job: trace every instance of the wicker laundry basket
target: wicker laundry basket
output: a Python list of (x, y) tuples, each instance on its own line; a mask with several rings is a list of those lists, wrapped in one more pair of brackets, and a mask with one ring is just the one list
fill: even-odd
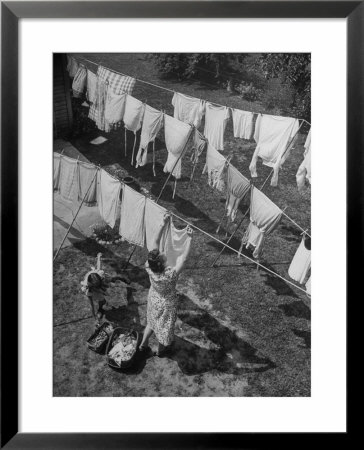
[(95, 352), (103, 354), (105, 353), (105, 349), (114, 329), (111, 323), (105, 321), (101, 326), (97, 328), (87, 341), (88, 347)]
[[(107, 346), (106, 353), (107, 362), (109, 366), (115, 369), (124, 369), (130, 367), (134, 362), (137, 351), (139, 339), (139, 335), (137, 331), (123, 328), (122, 327), (118, 327), (114, 329)], [(110, 352), (117, 343), (123, 343), (125, 348), (129, 349), (126, 353), (126, 359), (115, 361), (112, 356), (109, 355)]]

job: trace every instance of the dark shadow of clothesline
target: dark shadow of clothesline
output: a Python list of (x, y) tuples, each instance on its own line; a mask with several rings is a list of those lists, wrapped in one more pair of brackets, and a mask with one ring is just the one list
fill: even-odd
[(300, 300), (289, 303), (287, 303), (278, 305), (278, 309), (279, 307), (284, 313), (287, 317), (293, 317), (300, 318), (308, 320), (311, 320), (311, 311), (309, 307), (301, 300)]

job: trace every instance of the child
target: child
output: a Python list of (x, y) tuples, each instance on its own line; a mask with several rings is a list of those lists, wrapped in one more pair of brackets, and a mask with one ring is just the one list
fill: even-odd
[[(100, 322), (105, 313), (104, 307), (108, 306), (105, 298), (106, 288), (103, 283), (104, 277), (104, 272), (101, 268), (101, 258), (102, 254), (98, 252), (97, 259), (97, 263), (96, 268), (91, 267), (92, 270), (87, 273), (84, 279), (81, 283), (81, 290), (89, 299), (93, 316), (96, 320), (95, 325), (96, 327), (100, 326)], [(95, 315), (94, 301), (98, 301), (98, 307), (97, 314)]]

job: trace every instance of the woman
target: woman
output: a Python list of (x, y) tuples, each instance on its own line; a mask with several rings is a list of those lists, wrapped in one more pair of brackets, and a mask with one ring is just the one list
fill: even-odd
[(177, 279), (184, 266), (186, 260), (190, 251), (192, 232), (190, 227), (187, 228), (188, 238), (184, 252), (177, 259), (175, 267), (171, 267), (167, 266), (167, 256), (159, 251), (159, 243), (166, 223), (169, 219), (169, 215), (166, 215), (158, 233), (152, 246), (153, 250), (149, 252), (146, 267), (147, 272), (150, 278), (151, 285), (148, 296), (147, 315), (147, 325), (145, 329), (142, 341), (139, 348), (142, 351), (147, 349), (149, 337), (154, 332), (158, 341), (158, 349), (156, 353), (157, 356), (163, 356), (169, 350), (174, 338), (174, 327), (177, 316), (178, 298), (176, 288)]

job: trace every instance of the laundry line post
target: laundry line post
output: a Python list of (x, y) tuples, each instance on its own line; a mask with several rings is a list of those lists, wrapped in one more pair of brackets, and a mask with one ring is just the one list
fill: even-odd
[(99, 169), (100, 168), (98, 168), (86, 192), (82, 200), (74, 217), (66, 232), (62, 241), (53, 259), (53, 263), (55, 261), (72, 227), (76, 219), (83, 204), (85, 199), (88, 194), (95, 179), (98, 173)]
[(187, 145), (190, 139), (191, 134), (193, 129), (193, 126), (191, 126), (185, 145), (179, 156), (176, 161), (165, 182), (160, 192), (156, 201), (157, 204), (159, 200), (170, 178), (172, 174), (178, 163), (187, 149)]

